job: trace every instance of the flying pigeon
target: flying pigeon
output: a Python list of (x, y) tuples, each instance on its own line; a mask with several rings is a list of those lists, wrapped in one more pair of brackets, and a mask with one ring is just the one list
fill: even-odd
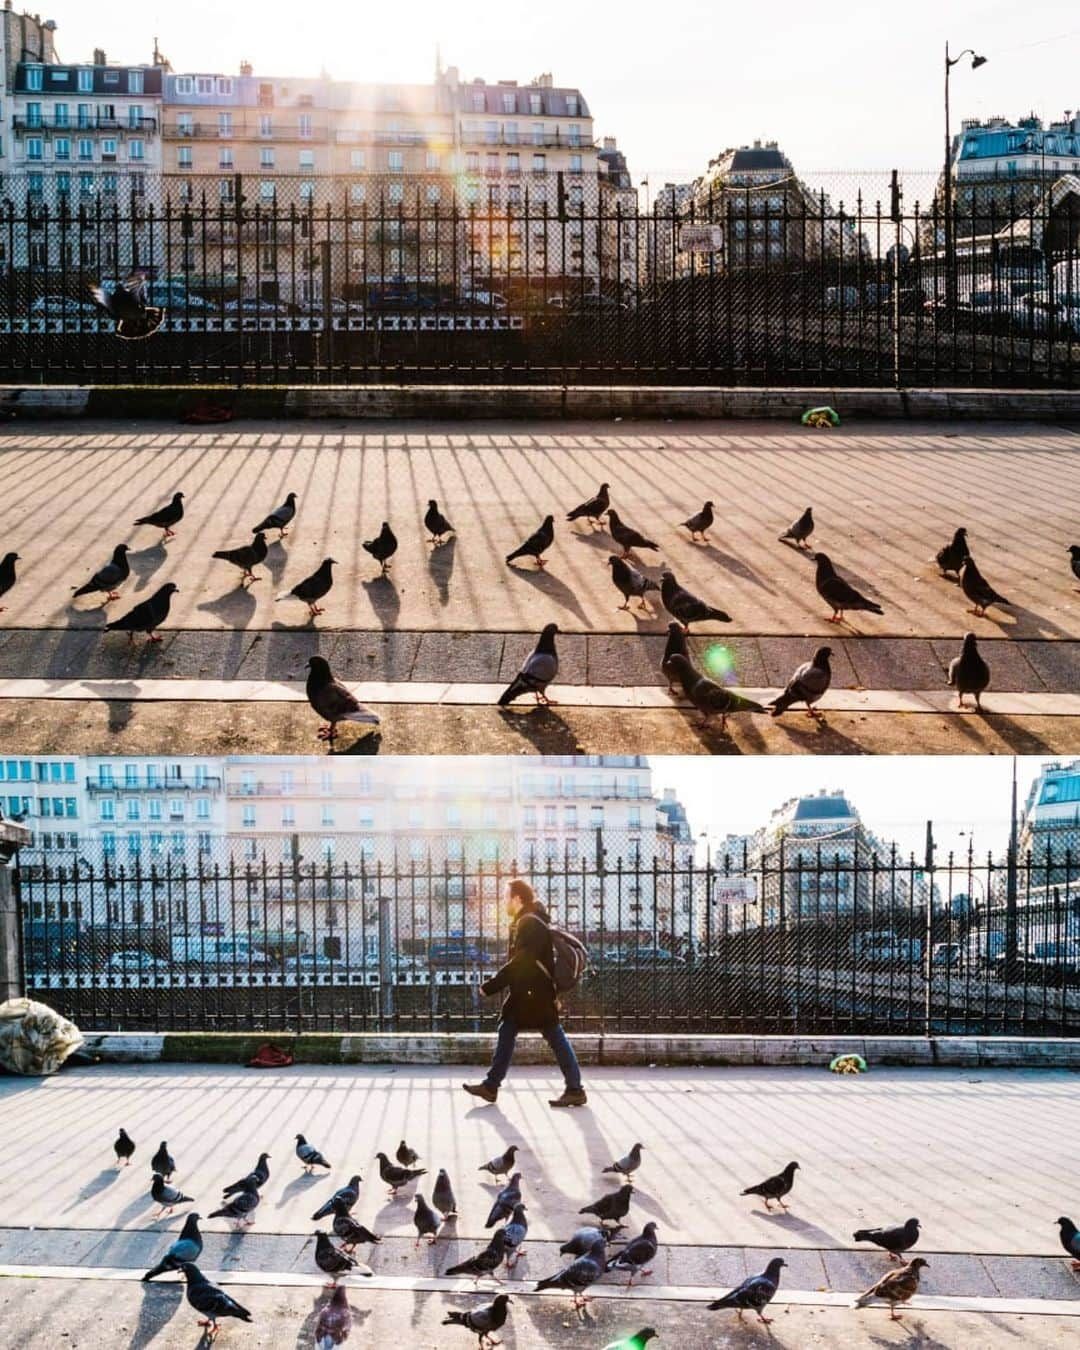
[(513, 1169), (519, 1146), (511, 1144), (503, 1154), (497, 1155), (479, 1167), (478, 1171), (485, 1171), (496, 1177), (509, 1174)]
[(713, 620), (726, 623), (731, 621), (731, 617), (724, 611), (710, 606), (680, 585), (675, 576), (669, 569), (661, 573), (661, 595), (664, 606), (668, 611), (682, 626), (684, 633), (688, 633), (691, 623)]
[(315, 1147), (308, 1142), (303, 1134), (297, 1134), (295, 1150), (296, 1155), (303, 1165), (304, 1171), (310, 1173), (316, 1165), (330, 1170), (331, 1165)]
[(834, 609), (829, 621), (842, 623), (844, 610), (865, 611), (880, 615), (884, 613), (882, 607), (862, 594), (838, 575), (828, 555), (818, 551), (816, 555), (815, 585), (819, 595)]
[(320, 656), (312, 656), (308, 662), (309, 671), (306, 684), (306, 692), (310, 706), (328, 724), (318, 730), (317, 738), (331, 742), (336, 738), (336, 725), (343, 721), (375, 726), (381, 725), (379, 716), (360, 702), (345, 685), (335, 678), (326, 659)]
[(811, 508), (807, 507), (798, 519), (778, 538), (782, 541), (791, 540), (800, 548), (806, 544), (815, 527)]
[(254, 1186), (235, 1193), (217, 1210), (210, 1212), (209, 1218), (224, 1217), (235, 1222), (238, 1227), (254, 1225), (254, 1211), (260, 1203), (260, 1191)]
[(701, 715), (700, 726), (704, 727), (711, 716), (719, 714), (721, 719), (721, 732), (726, 731), (726, 720), (728, 715), (739, 712), (752, 712), (763, 713), (767, 710), (760, 704), (718, 684), (696, 670), (686, 656), (676, 655), (671, 657), (669, 663), (687, 698)]
[(130, 575), (130, 565), (127, 559), (129, 548), (127, 544), (120, 544), (115, 547), (110, 561), (105, 564), (82, 586), (74, 590), (74, 597), (105, 592), (105, 603), (121, 598), (117, 589)]
[(689, 658), (689, 651), (687, 642), (686, 633), (681, 624), (673, 621), (668, 623), (668, 636), (661, 663), (661, 669), (668, 681), (668, 693), (673, 695), (677, 692), (675, 688), (676, 671), (672, 663), (673, 656), (680, 655)]
[(390, 558), (397, 552), (398, 542), (388, 522), (384, 521), (379, 534), (376, 538), (363, 542), (363, 547), (374, 559), (380, 563), (382, 575), (388, 571)]
[(805, 702), (807, 715), (817, 719), (821, 714), (813, 707), (829, 689), (832, 677), (830, 662), (832, 649), (826, 646), (818, 647), (810, 661), (799, 664), (781, 694), (769, 702), (770, 716), (778, 717), (797, 702)]
[(343, 1285), (335, 1285), (329, 1301), (321, 1308), (316, 1323), (314, 1333), (314, 1345), (317, 1350), (333, 1350), (347, 1339), (351, 1331), (352, 1315), (349, 1307), (347, 1288)]
[(1070, 566), (1074, 577), (1080, 581), (1080, 546), (1074, 545), (1069, 546), (1070, 560)]
[(979, 617), (985, 616), (988, 606), (994, 603), (1007, 606), (1011, 603), (991, 587), (980, 572), (973, 558), (969, 555), (961, 568), (960, 583), (965, 596), (972, 601), (973, 608), (970, 612)]
[(961, 653), (949, 663), (947, 683), (958, 691), (958, 708), (963, 710), (965, 693), (974, 695), (976, 710), (981, 711), (980, 697), (990, 683), (990, 670), (988, 664), (979, 653), (975, 633), (969, 632), (964, 635)]
[(147, 525), (164, 530), (163, 541), (175, 536), (175, 531), (172, 527), (177, 524), (183, 518), (184, 512), (183, 502), (184, 494), (178, 491), (173, 496), (168, 504), (157, 511), (136, 519), (134, 525)]
[(515, 1172), (511, 1177), (507, 1185), (499, 1192), (494, 1201), (485, 1224), (485, 1228), (491, 1228), (497, 1223), (507, 1219), (512, 1215), (514, 1209), (521, 1201), (521, 1172)]
[(241, 583), (242, 587), (258, 579), (253, 572), (254, 567), (265, 560), (268, 550), (265, 534), (261, 531), (256, 533), (252, 542), (235, 548), (216, 551), (212, 554), (213, 558), (228, 562), (241, 570)]
[(331, 1285), (325, 1287), (332, 1287), (341, 1276), (354, 1272), (359, 1275), (369, 1276), (373, 1274), (371, 1269), (335, 1245), (324, 1230), (315, 1230), (316, 1243), (314, 1255), (315, 1261), (320, 1270), (331, 1277)]
[(950, 542), (939, 549), (936, 555), (936, 562), (943, 576), (953, 573), (958, 576), (963, 564), (970, 557), (969, 553), (965, 528), (961, 527), (956, 529)]
[(506, 556), (506, 563), (509, 564), (519, 558), (531, 557), (535, 559), (538, 567), (543, 569), (546, 565), (542, 555), (552, 546), (554, 535), (554, 523), (552, 515), (547, 515), (540, 527), (515, 550)]
[(857, 1230), (852, 1236), (855, 1242), (867, 1241), (881, 1248), (897, 1258), (916, 1244), (920, 1235), (919, 1219), (911, 1218), (901, 1225), (886, 1228), (866, 1229)]
[(598, 1240), (607, 1243), (609, 1234), (606, 1230), (592, 1226), (585, 1226), (577, 1230), (568, 1241), (560, 1247), (560, 1254), (578, 1256), (589, 1253)]
[(325, 558), (313, 574), (300, 582), (290, 590), (284, 591), (276, 596), (274, 600), (279, 601), (294, 597), (307, 604), (312, 619), (325, 611), (316, 602), (327, 595), (333, 584), (332, 567), (337, 561), (332, 558)]
[(578, 1212), (582, 1214), (592, 1214), (601, 1220), (601, 1224), (616, 1223), (628, 1214), (633, 1187), (630, 1183), (626, 1183), (617, 1190), (606, 1194), (591, 1204), (583, 1207)]
[(681, 525), (688, 529), (692, 540), (699, 534), (703, 542), (707, 540), (707, 533), (714, 522), (714, 503), (710, 500), (705, 502), (700, 511), (681, 523)]
[[(14, 585), (16, 580), (15, 562), (22, 560), (16, 552), (7, 552), (0, 561), (0, 597), (6, 595)], [(0, 605), (0, 610), (6, 607)]]
[(157, 1276), (168, 1272), (179, 1271), (184, 1264), (197, 1262), (203, 1248), (203, 1241), (198, 1228), (199, 1214), (189, 1213), (186, 1217), (180, 1235), (169, 1247), (159, 1262), (145, 1273), (142, 1278), (143, 1282), (149, 1282)]
[(610, 503), (609, 483), (602, 483), (596, 495), (573, 508), (566, 516), (568, 523), (584, 518), (594, 525), (600, 522), (601, 518), (608, 512)]
[(96, 304), (114, 320), (116, 336), (124, 340), (140, 340), (152, 336), (162, 324), (166, 312), (163, 307), (148, 306), (146, 302), (146, 280), (141, 274), (134, 273), (108, 291), (101, 285), (90, 286), (90, 293)]
[(440, 1169), (434, 1187), (432, 1197), (434, 1207), (442, 1214), (444, 1219), (457, 1216), (456, 1200), (448, 1174), (445, 1169)]
[(565, 1289), (572, 1292), (575, 1310), (581, 1307), (589, 1300), (584, 1291), (599, 1278), (604, 1269), (606, 1245), (603, 1241), (597, 1241), (587, 1254), (577, 1258), (554, 1275), (539, 1281), (535, 1287), (536, 1293), (549, 1289)]
[(375, 1155), (379, 1161), (379, 1169), (381, 1178), (390, 1189), (389, 1194), (394, 1197), (399, 1189), (419, 1177), (426, 1174), (427, 1169), (413, 1169), (400, 1167), (392, 1162), (384, 1152), (380, 1152)]
[(436, 499), (430, 499), (424, 518), (424, 525), (431, 537), (428, 541), (430, 543), (441, 544), (447, 534), (457, 533), (452, 524), (440, 511)]
[(782, 1258), (773, 1258), (768, 1264), (764, 1272), (747, 1278), (723, 1297), (709, 1304), (709, 1310), (736, 1308), (740, 1321), (745, 1310), (753, 1310), (764, 1324), (773, 1320), (764, 1315), (764, 1310), (777, 1292), (781, 1270), (787, 1264)]
[(607, 516), (609, 532), (616, 542), (622, 549), (622, 558), (627, 558), (633, 549), (659, 551), (659, 545), (628, 525), (623, 522), (614, 509), (609, 509)]
[(151, 1160), (152, 1171), (160, 1174), (166, 1180), (171, 1180), (172, 1176), (176, 1169), (175, 1162), (167, 1148), (167, 1143), (163, 1140), (158, 1149)]
[(353, 1219), (350, 1214), (348, 1205), (339, 1201), (332, 1204), (334, 1217), (332, 1225), (333, 1235), (342, 1240), (343, 1249), (350, 1253), (359, 1243), (374, 1244), (381, 1242), (381, 1238)]
[(624, 603), (616, 608), (629, 611), (631, 597), (638, 597), (640, 609), (649, 609), (644, 595), (649, 591), (659, 591), (660, 586), (618, 555), (612, 554), (608, 559), (613, 583), (624, 598)]
[(929, 1265), (922, 1257), (916, 1257), (909, 1263), (887, 1273), (870, 1288), (855, 1299), (854, 1308), (863, 1308), (876, 1297), (890, 1304), (890, 1320), (902, 1320), (896, 1310), (897, 1304), (909, 1301), (918, 1290), (921, 1270)]
[(740, 1192), (742, 1196), (751, 1195), (761, 1196), (765, 1201), (766, 1210), (771, 1208), (771, 1201), (776, 1200), (783, 1209), (787, 1209), (782, 1197), (788, 1194), (792, 1189), (795, 1171), (799, 1169), (799, 1164), (793, 1161), (788, 1163), (781, 1173), (767, 1178), (763, 1181)]
[(347, 1185), (340, 1188), (312, 1216), (312, 1221), (317, 1221), (334, 1212), (335, 1207), (339, 1205), (350, 1211), (354, 1208), (359, 1198), (360, 1173), (351, 1177)]
[(163, 624), (168, 617), (172, 595), (180, 589), (172, 582), (163, 585), (148, 599), (139, 603), (126, 614), (106, 625), (106, 631), (126, 631), (129, 635), (129, 645), (134, 643), (135, 634), (139, 632), (147, 634), (147, 643), (157, 643), (163, 639), (154, 631)]
[(634, 1276), (640, 1271), (644, 1276), (652, 1273), (648, 1267), (655, 1258), (658, 1250), (658, 1241), (656, 1235), (657, 1224), (651, 1220), (645, 1225), (641, 1234), (627, 1243), (620, 1251), (606, 1261), (605, 1271), (627, 1270), (630, 1274), (628, 1286), (632, 1285)]
[(518, 1203), (514, 1208), (512, 1215), (504, 1227), (504, 1232), (508, 1249), (507, 1266), (511, 1271), (520, 1258), (521, 1250), (526, 1238), (528, 1230), (528, 1222), (526, 1216), (526, 1206), (522, 1203)]
[(537, 704), (549, 704), (553, 702), (547, 695), (546, 689), (558, 674), (559, 664), (555, 646), (555, 637), (559, 630), (556, 624), (551, 623), (544, 626), (535, 648), (511, 683), (501, 695), (498, 701), (498, 706), (506, 706), (527, 693), (533, 693)]
[(416, 1205), (413, 1220), (417, 1235), (414, 1245), (414, 1249), (418, 1248), (422, 1238), (426, 1236), (430, 1245), (435, 1243), (440, 1225), (440, 1219), (418, 1190), (415, 1197)]
[(193, 1202), (193, 1198), (184, 1194), (180, 1189), (170, 1186), (159, 1173), (155, 1173), (152, 1179), (151, 1188), (151, 1198), (161, 1207), (159, 1214), (154, 1217), (159, 1218), (171, 1211), (179, 1204)]
[(245, 1322), (252, 1321), (252, 1314), (218, 1287), (210, 1283), (194, 1263), (187, 1262), (180, 1267), (188, 1285), (186, 1292), (188, 1303), (203, 1316), (198, 1324), (207, 1328), (206, 1337), (211, 1340), (217, 1335), (219, 1318), (234, 1317)]
[(609, 1343), (603, 1350), (642, 1350), (647, 1343), (658, 1335), (657, 1331), (651, 1327), (645, 1327), (635, 1333), (616, 1342)]
[(264, 1152), (260, 1154), (255, 1168), (244, 1177), (228, 1185), (223, 1188), (223, 1195), (227, 1197), (239, 1191), (247, 1189), (260, 1189), (269, 1178), (269, 1171), (268, 1162), (270, 1155)]
[(1073, 1269), (1080, 1269), (1080, 1231), (1072, 1220), (1063, 1216), (1058, 1219), (1060, 1242), (1067, 1255), (1071, 1256)]
[(479, 1336), (479, 1350), (484, 1350), (502, 1344), (491, 1335), (505, 1324), (508, 1314), (509, 1295), (501, 1293), (496, 1295), (491, 1303), (469, 1310), (449, 1310), (441, 1325), (461, 1325)]
[(129, 1165), (136, 1146), (124, 1129), (120, 1128), (113, 1146), (117, 1161), (117, 1165)]
[(618, 1159), (608, 1166), (602, 1169), (602, 1174), (616, 1174), (624, 1176), (628, 1180), (632, 1179), (632, 1174), (641, 1166), (641, 1155), (644, 1147), (640, 1142), (636, 1142), (625, 1156)]
[(279, 539), (284, 537), (295, 516), (297, 494), (289, 491), (283, 503), (270, 512), (259, 524), (252, 528), (252, 533), (257, 534), (276, 528), (279, 532)]
[(506, 1251), (506, 1236), (504, 1228), (497, 1228), (493, 1233), (487, 1246), (473, 1256), (443, 1271), (445, 1276), (467, 1275), (478, 1282), (480, 1278), (489, 1275), (498, 1280), (496, 1272), (505, 1259)]

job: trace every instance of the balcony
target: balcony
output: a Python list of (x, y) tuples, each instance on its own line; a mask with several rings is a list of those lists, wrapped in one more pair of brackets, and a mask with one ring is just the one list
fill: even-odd
[(267, 142), (326, 142), (330, 130), (326, 124), (313, 125), (309, 128), (293, 125), (273, 125), (271, 131), (263, 132), (257, 127), (233, 122), (227, 129), (214, 122), (170, 122), (163, 125), (162, 134), (166, 140), (223, 140)]
[(141, 117), (133, 121), (126, 118), (89, 117), (74, 121), (60, 121), (49, 117), (33, 118), (17, 116), (12, 119), (13, 128), (17, 136), (27, 132), (50, 134), (54, 132), (71, 135), (76, 135), (95, 130), (108, 131), (116, 133), (152, 134), (157, 131), (158, 119), (151, 117)]
[(449, 149), (450, 142), (444, 137), (433, 136), (425, 132), (388, 131), (372, 129), (351, 128), (339, 128), (334, 131), (336, 144), (349, 145), (407, 146), (418, 146), (439, 145)]
[(572, 137), (564, 133), (548, 134), (537, 136), (522, 134), (508, 136), (504, 133), (493, 139), (488, 134), (462, 136), (461, 144), (471, 147), (493, 147), (498, 145), (541, 149), (548, 148), (559, 148), (577, 151), (599, 149), (597, 141), (578, 136)]
[(139, 791), (164, 792), (220, 791), (222, 784), (221, 776), (208, 775), (197, 779), (193, 776), (167, 779), (157, 778), (152, 779), (142, 776), (135, 780), (124, 778), (105, 780), (87, 777), (86, 788), (89, 793), (107, 793)]

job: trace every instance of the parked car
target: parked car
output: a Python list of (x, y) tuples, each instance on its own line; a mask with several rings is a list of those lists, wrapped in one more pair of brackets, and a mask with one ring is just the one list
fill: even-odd
[(127, 949), (113, 953), (105, 964), (105, 971), (112, 973), (166, 974), (170, 968), (169, 963), (142, 949)]
[(289, 309), (278, 302), (252, 297), (226, 301), (222, 307), (222, 312), (227, 316), (261, 318), (259, 319), (289, 317)]
[(1066, 293), (1058, 295), (1051, 300), (1049, 292), (1045, 291), (1033, 292), (1030, 298), (1033, 305), (1041, 309), (1047, 316), (1048, 324), (1059, 339), (1066, 340), (1070, 338), (1080, 340), (1080, 293)]
[(854, 311), (860, 309), (861, 299), (858, 287), (849, 285), (826, 287), (824, 294), (824, 307), (826, 312)]
[(509, 306), (507, 299), (501, 294), (484, 290), (477, 290), (473, 291), (463, 291), (461, 295), (461, 302), (463, 306), (471, 306), (486, 309), (505, 309)]
[(431, 943), (428, 953), (428, 963), (433, 966), (465, 966), (476, 965), (491, 961), (476, 944), (459, 939)]
[(35, 299), (30, 306), (30, 314), (35, 317), (64, 318), (94, 317), (103, 314), (96, 305), (88, 302), (82, 302), (66, 295), (47, 295)]
[(662, 947), (649, 945), (627, 946), (623, 953), (623, 963), (632, 966), (655, 965), (682, 966), (686, 964), (685, 959)]
[(940, 969), (951, 969), (959, 967), (962, 962), (963, 948), (961, 944), (956, 942), (939, 942), (934, 944), (931, 953), (931, 966)]

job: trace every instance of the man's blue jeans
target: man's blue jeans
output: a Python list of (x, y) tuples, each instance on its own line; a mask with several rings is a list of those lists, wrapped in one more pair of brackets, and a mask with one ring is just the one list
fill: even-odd
[[(562, 1024), (556, 1023), (540, 1032), (553, 1051), (564, 1078), (567, 1091), (579, 1091), (581, 1087), (580, 1069), (573, 1049)], [(497, 1042), (492, 1062), (484, 1081), (489, 1088), (498, 1089), (509, 1070), (518, 1034), (518, 1027), (504, 1018), (499, 1025)]]

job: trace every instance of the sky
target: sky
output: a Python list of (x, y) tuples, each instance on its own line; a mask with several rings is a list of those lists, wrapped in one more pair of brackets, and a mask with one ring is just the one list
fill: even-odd
[[(1033, 109), (1049, 120), (1080, 106), (1080, 9), (1073, 0), (1031, 0), (1021, 7), (1001, 0), (863, 0), (858, 4), (807, 5), (804, 0), (773, 0), (766, 6), (722, 0), (681, 0), (670, 8), (649, 0), (548, 0), (533, 6), (483, 0), (410, 0), (407, 8), (334, 0), (183, 0), (94, 0), (54, 0), (42, 13), (58, 21), (57, 50), (66, 61), (86, 60), (97, 45), (116, 61), (149, 60), (154, 35), (177, 71), (235, 72), (241, 60), (252, 61), (257, 75), (317, 75), (324, 67), (334, 78), (394, 82), (429, 81), (439, 42), (445, 64), (457, 64), (464, 78), (528, 80), (547, 70), (561, 83), (582, 88), (593, 112), (597, 135), (617, 135), (637, 182), (648, 176), (651, 187), (694, 177), (724, 148), (761, 138), (778, 140), (802, 173), (932, 170), (943, 160), (942, 63), (946, 38), (955, 52), (971, 46), (989, 59), (977, 72), (965, 61), (953, 71), (953, 118), (1001, 114), (1013, 119)], [(842, 179), (828, 186), (842, 197)]]

